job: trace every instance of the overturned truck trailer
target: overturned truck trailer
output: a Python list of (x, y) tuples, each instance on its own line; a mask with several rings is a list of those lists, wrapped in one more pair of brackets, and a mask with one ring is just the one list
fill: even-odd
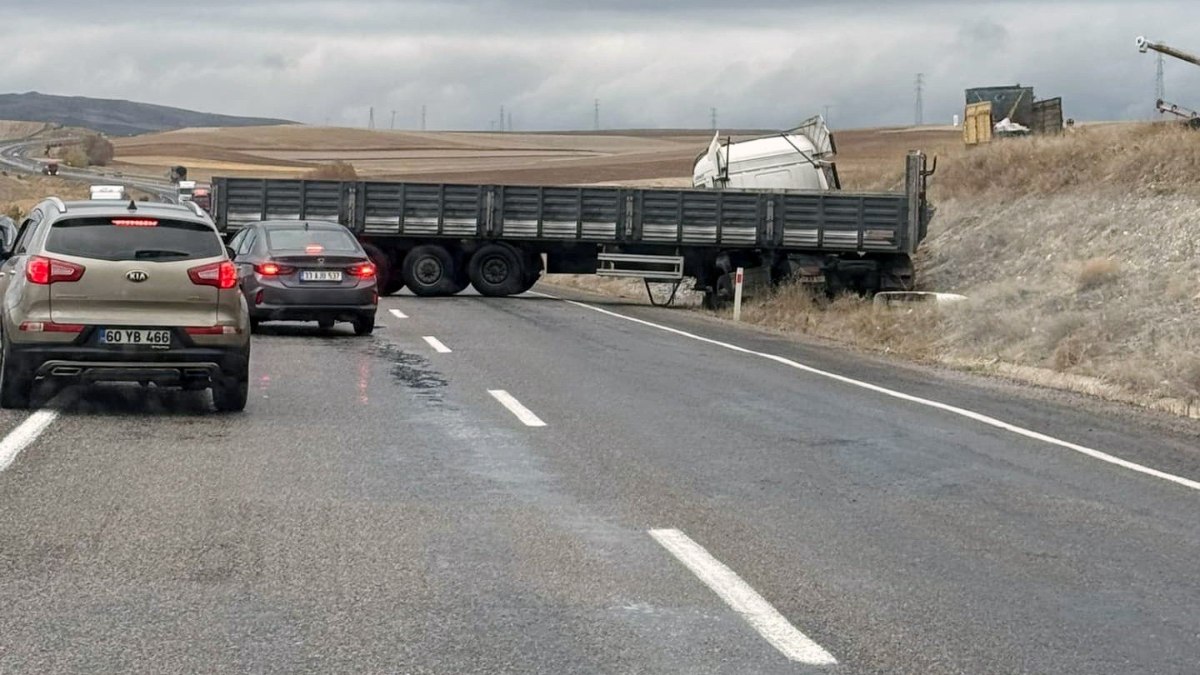
[(353, 230), (378, 266), (381, 291), (392, 294), (405, 287), (420, 296), (451, 295), (471, 285), (482, 295), (503, 296), (527, 291), (542, 273), (600, 274), (676, 283), (690, 276), (711, 306), (722, 303), (732, 292), (732, 273), (737, 267), (763, 268), (774, 283), (793, 277), (826, 285), (831, 292), (846, 289), (864, 292), (912, 289), (914, 278), (912, 257), (925, 236), (932, 211), (926, 199), (927, 163), (925, 154), (914, 151), (907, 156), (905, 190), (901, 192), (863, 192), (820, 190), (658, 189), (271, 179), (215, 177), (212, 186), (212, 214), (219, 228), (230, 238), (246, 223), (263, 220), (333, 220)]

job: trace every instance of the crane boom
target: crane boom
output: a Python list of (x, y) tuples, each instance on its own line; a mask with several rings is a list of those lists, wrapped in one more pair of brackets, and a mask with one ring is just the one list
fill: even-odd
[(1142, 53), (1146, 53), (1148, 49), (1200, 66), (1200, 57), (1187, 52), (1162, 43), (1153, 42), (1144, 37), (1140, 36), (1136, 40), (1137, 49)]

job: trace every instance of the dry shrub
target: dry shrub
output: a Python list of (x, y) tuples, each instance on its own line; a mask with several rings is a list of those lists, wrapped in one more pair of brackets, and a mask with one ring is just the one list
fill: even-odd
[(323, 164), (313, 169), (306, 174), (304, 178), (316, 180), (357, 180), (358, 176), (356, 169), (352, 164), (347, 162), (338, 160), (333, 162)]
[(78, 168), (84, 168), (89, 167), (90, 163), (87, 155), (83, 148), (78, 146), (74, 146), (66, 150), (63, 154), (62, 160), (70, 166)]
[(1081, 292), (1095, 289), (1106, 285), (1116, 280), (1120, 273), (1120, 263), (1115, 259), (1096, 257), (1088, 260), (1082, 264), (1077, 275), (1077, 290)]
[(111, 162), (115, 153), (113, 144), (106, 139), (98, 135), (89, 135), (84, 138), (82, 142), (83, 151), (87, 158), (90, 165), (97, 166), (105, 166)]
[(1088, 356), (1090, 345), (1080, 338), (1075, 336), (1069, 336), (1059, 341), (1054, 351), (1051, 364), (1054, 370), (1062, 372), (1077, 366)]

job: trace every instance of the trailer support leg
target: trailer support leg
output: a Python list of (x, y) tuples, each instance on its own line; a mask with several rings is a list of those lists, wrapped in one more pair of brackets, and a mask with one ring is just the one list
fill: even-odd
[(671, 281), (671, 292), (667, 300), (662, 303), (657, 302), (653, 293), (651, 286), (651, 281), (648, 279), (643, 279), (648, 296), (651, 305), (657, 307), (668, 307), (672, 305), (676, 297), (677, 292), (683, 279)]

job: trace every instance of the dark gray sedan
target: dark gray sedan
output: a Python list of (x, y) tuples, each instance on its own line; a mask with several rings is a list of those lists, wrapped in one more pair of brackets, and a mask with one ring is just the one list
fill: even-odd
[(248, 303), (252, 325), (265, 321), (315, 321), (323, 328), (329, 328), (339, 321), (351, 322), (357, 335), (369, 335), (374, 327), (378, 298), (375, 266), (353, 235), (340, 224), (318, 221), (265, 221), (248, 225), (230, 241), (238, 268), (240, 285)]

